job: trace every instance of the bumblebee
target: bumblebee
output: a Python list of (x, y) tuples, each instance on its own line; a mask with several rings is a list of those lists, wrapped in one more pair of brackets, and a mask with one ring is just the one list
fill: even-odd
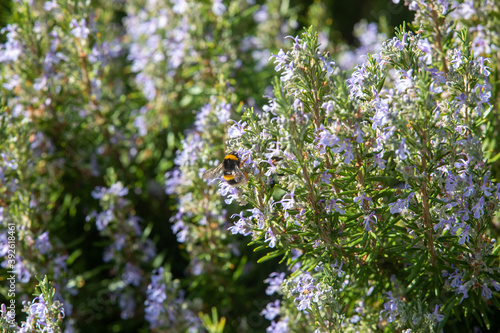
[(247, 184), (247, 174), (241, 171), (241, 167), (244, 161), (241, 161), (237, 153), (235, 152), (231, 152), (225, 156), (223, 162), (216, 167), (208, 170), (203, 174), (202, 178), (208, 180), (218, 178), (222, 176), (227, 183), (232, 186), (241, 186)]

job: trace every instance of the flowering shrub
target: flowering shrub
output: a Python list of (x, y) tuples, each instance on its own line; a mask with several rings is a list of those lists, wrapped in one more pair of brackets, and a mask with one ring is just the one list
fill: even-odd
[(250, 167), (255, 170), (248, 186), (237, 192), (240, 199), (251, 204), (250, 214), (238, 214), (232, 233), (252, 234), (253, 244), (272, 249), (263, 259), (282, 256), (293, 273), (284, 283), (283, 298), (296, 306), (291, 312), (288, 305), (264, 314), (273, 321), (269, 331), (273, 332), (305, 325), (318, 332), (342, 330), (373, 330), (390, 325), (409, 331), (438, 331), (447, 325), (451, 327), (470, 310), (482, 316), (486, 326), (494, 292), (500, 291), (496, 241), (489, 228), (500, 197), (498, 184), (492, 182), (481, 148), (481, 126), (492, 107), (487, 60), (474, 51), (466, 27), (454, 32), (447, 43), (455, 43), (440, 59), (438, 52), (421, 33), (407, 32), (403, 26), (392, 39), (384, 43), (378, 57), (371, 56), (347, 78), (327, 55), (319, 53), (317, 36), (310, 30), (301, 37), (293, 38), (294, 44), (288, 52), (281, 51), (273, 57), (281, 79), (275, 83), (274, 98), (260, 111), (248, 109), (233, 130), (239, 133), (227, 141), (228, 149), (251, 158)]
[[(466, 30), (456, 32), (460, 43), (449, 55), (450, 70), (445, 74), (427, 62), (433, 51), (423, 48), (420, 36), (403, 29), (382, 46), (379, 62), (371, 56), (347, 79), (327, 55), (318, 53), (317, 36), (310, 31), (294, 39), (294, 46), (287, 52), (281, 51), (273, 58), (281, 77), (275, 84), (274, 96), (261, 113), (250, 109), (243, 115), (244, 129), (228, 141), (228, 147), (243, 156), (251, 155), (251, 167), (257, 169), (247, 187), (237, 193), (253, 206), (251, 213), (239, 215), (232, 231), (252, 235), (255, 244), (275, 249), (262, 259), (282, 255), (294, 274), (285, 281), (284, 297), (306, 315), (301, 317), (284, 312), (279, 321), (297, 324), (297, 318), (320, 331), (372, 328), (394, 322), (399, 329), (436, 331), (453, 315), (461, 316), (472, 303), (480, 313), (486, 313), (493, 291), (499, 291), (498, 277), (500, 272), (494, 254), (495, 242), (488, 230), (499, 199), (498, 186), (492, 182), (484, 160), (479, 139), (479, 125), (490, 106), (485, 58), (473, 55)], [(361, 308), (352, 306), (356, 301), (362, 304)]]
[[(0, 45), (2, 113), (0, 117), (0, 251), (3, 277), (0, 325), (4, 331), (23, 332), (108, 330), (197, 332), (252, 331), (283, 332), (384, 331), (429, 332), (477, 326), (494, 329), (500, 324), (490, 313), (498, 308), (499, 274), (494, 215), (499, 203), (498, 170), (488, 165), (499, 157), (496, 142), (498, 35), (498, 6), (495, 2), (413, 1), (406, 3), (415, 14), (414, 23), (401, 26), (391, 40), (372, 23), (360, 22), (354, 30), (361, 47), (352, 50), (340, 44), (332, 48), (322, 32), (320, 44), (313, 28), (296, 35), (298, 11), (277, 0), (256, 4), (252, 1), (51, 1), (16, 1), (11, 24), (2, 30), (7, 41)], [(230, 150), (239, 155), (249, 184), (232, 188), (223, 179), (203, 181), (203, 172), (218, 165)], [(321, 4), (314, 4), (311, 11), (321, 11)]]

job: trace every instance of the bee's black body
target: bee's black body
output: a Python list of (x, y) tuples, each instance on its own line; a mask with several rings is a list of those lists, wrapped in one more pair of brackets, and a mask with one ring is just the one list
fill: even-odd
[(222, 176), (227, 183), (232, 186), (239, 186), (243, 185), (247, 183), (247, 175), (240, 170), (241, 162), (239, 157), (236, 152), (231, 152), (225, 156), (223, 162), (218, 166), (212, 169), (206, 171), (203, 175), (203, 179), (211, 179), (216, 178)]
[(234, 174), (237, 169), (240, 165), (240, 161), (239, 157), (236, 153), (232, 152), (231, 153), (226, 155), (223, 161), (223, 176), (227, 183), (231, 185), (237, 185), (238, 183), (234, 178)]

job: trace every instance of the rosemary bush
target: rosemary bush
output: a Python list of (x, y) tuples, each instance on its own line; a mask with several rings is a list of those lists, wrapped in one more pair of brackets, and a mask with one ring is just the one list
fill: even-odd
[[(309, 6), (312, 27), (297, 35), (299, 10), (277, 0), (256, 4), (252, 1), (16, 1), (10, 25), (2, 30), (7, 41), (0, 45), (2, 108), (0, 119), (0, 249), (2, 272), (0, 325), (5, 332), (83, 331), (198, 332), (429, 332), (498, 329), (500, 279), (497, 217), (500, 188), (498, 181), (498, 105), (499, 5), (494, 1), (408, 1), (405, 5), (416, 14), (413, 22), (401, 25), (391, 39), (384, 28), (362, 20), (354, 29), (360, 48), (329, 44), (320, 3)], [(206, 181), (201, 176), (232, 151), (239, 155), (249, 184), (239, 187), (230, 187), (223, 179)]]

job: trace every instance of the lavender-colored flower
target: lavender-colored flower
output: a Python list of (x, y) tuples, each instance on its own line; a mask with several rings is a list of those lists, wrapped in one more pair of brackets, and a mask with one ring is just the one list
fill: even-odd
[(268, 6), (264, 4), (259, 9), (254, 12), (253, 17), (255, 22), (257, 23), (261, 23), (267, 21), (269, 16), (269, 11)]
[(241, 234), (245, 236), (252, 234), (252, 229), (250, 224), (249, 223), (248, 218), (242, 216), (243, 212), (240, 212), (240, 214), (234, 214), (231, 218), (237, 217), (235, 216), (239, 217), (238, 221), (236, 221), (234, 225), (228, 228), (232, 233), (233, 234)]
[(177, 14), (182, 14), (188, 9), (188, 5), (186, 0), (172, 0), (173, 8), (172, 6), (172, 11)]
[(288, 64), (285, 65), (285, 69), (283, 73), (282, 74), (281, 78), (280, 78), (282, 82), (286, 82), (290, 80), (293, 76), (294, 72), (294, 66), (293, 61)]
[(228, 134), (229, 138), (234, 139), (242, 136), (245, 130), (245, 128), (247, 125), (247, 123), (245, 122), (241, 123), (241, 121), (236, 122), (238, 121), (230, 120), (234, 122), (234, 123), (228, 130)]
[(269, 157), (267, 161), (263, 161), (260, 163), (267, 163), (269, 164), (269, 168), (267, 170), (264, 175), (268, 177), (271, 177), (272, 174), (276, 174), (277, 172), (277, 167), (273, 162), (273, 158), (271, 157)]
[(121, 319), (128, 319), (133, 318), (136, 307), (136, 304), (134, 296), (128, 293), (121, 293), (119, 297), (118, 303), (121, 309), (122, 310), (120, 315)]
[(462, 66), (463, 62), (461, 51), (458, 49), (454, 49), (452, 54), (452, 58), (450, 61), (450, 62), (455, 70)]
[(144, 115), (138, 115), (134, 120), (133, 125), (137, 128), (139, 135), (139, 136), (143, 137), (147, 134), (148, 130), (147, 129), (147, 125), (146, 120)]
[(466, 224), (463, 228), (458, 243), (462, 245), (469, 241), (469, 237), (470, 225)]
[(485, 283), (481, 285), (482, 290), (481, 295), (487, 299), (491, 299), (492, 297), (492, 291), (489, 289), (487, 284)]
[(289, 215), (288, 210), (294, 209), (296, 201), (295, 200), (295, 195), (293, 190), (292, 192), (285, 194), (280, 201), (275, 202), (275, 205), (279, 203), (282, 205), (283, 209), (285, 212), (284, 217), (287, 218), (288, 218)]
[(269, 246), (270, 248), (274, 248), (276, 244), (277, 240), (270, 226), (268, 229), (268, 230), (265, 235), (265, 242), (269, 242)]
[(270, 326), (266, 329), (266, 333), (287, 333), (289, 332), (288, 323), (288, 318), (284, 319), (279, 320), (281, 321), (276, 322), (272, 321)]
[(148, 286), (146, 292), (146, 300), (144, 304), (145, 306), (144, 313), (145, 311), (145, 318), (149, 323), (151, 329), (155, 329), (163, 323), (160, 317), (166, 311), (166, 307), (163, 304), (167, 298), (166, 291), (166, 285), (162, 282), (163, 278), (163, 266), (153, 271), (151, 278), (151, 282)]
[(43, 328), (47, 327), (47, 316), (49, 315), (49, 311), (45, 303), (45, 301), (43, 295), (38, 296), (40, 297), (35, 297), (32, 303), (30, 304), (29, 309), (29, 315), (30, 315), (36, 318), (36, 324), (39, 328)]
[(180, 185), (184, 183), (184, 176), (180, 170), (178, 169), (174, 169), (166, 172), (165, 177), (166, 181), (165, 182), (165, 193), (169, 195), (171, 195), (175, 193), (176, 188)]
[(387, 322), (391, 323), (395, 321), (398, 314), (398, 305), (396, 300), (393, 296), (391, 291), (383, 293), (386, 294), (388, 298), (388, 301), (384, 303), (384, 308), (385, 309), (380, 312), (380, 320), (383, 320), (383, 313), (387, 318)]
[(101, 231), (104, 230), (111, 221), (114, 220), (114, 215), (112, 210), (110, 209), (100, 213), (95, 216), (97, 230)]
[[(14, 267), (14, 272), (18, 277), (19, 281), (22, 283), (27, 283), (29, 282), (31, 278), (31, 274), (24, 264), (23, 259), (23, 258), (18, 255), (16, 255), (16, 263)], [(8, 261), (6, 260), (4, 261), (3, 261), (1, 265), (3, 268), (7, 268)]]
[(373, 210), (370, 214), (364, 217), (364, 224), (366, 232), (371, 230), (371, 224), (376, 224), (378, 221), (378, 219)]
[(46, 254), (50, 252), (52, 250), (52, 246), (50, 242), (49, 237), (48, 231), (45, 231), (45, 232), (38, 236), (35, 242), (35, 246), (42, 254)]
[(9, 250), (9, 248), (7, 234), (6, 232), (2, 232), (1, 234), (0, 232), (0, 257), (2, 257), (6, 256)]
[(79, 23), (76, 19), (72, 19), (70, 23), (71, 33), (76, 37), (82, 39), (87, 39), (88, 36), (90, 32), (86, 25), (86, 21), (83, 17)]
[(396, 37), (393, 38), (394, 43), (394, 47), (395, 47), (401, 51), (408, 45), (407, 41), (408, 33), (404, 33), (402, 39), (403, 40), (400, 40)]
[(142, 86), (142, 91), (144, 95), (148, 101), (153, 101), (156, 97), (156, 88), (153, 80), (150, 76), (145, 74), (142, 72), (138, 74), (137, 73), (135, 80), (139, 85), (140, 86)]
[(278, 299), (273, 302), (267, 304), (265, 309), (260, 312), (262, 313), (259, 313), (265, 317), (265, 318), (269, 320), (273, 320), (278, 314), (279, 316), (280, 306), (280, 300)]
[(120, 197), (123, 197), (128, 194), (128, 189), (124, 187), (122, 183), (119, 181), (111, 185), (108, 191), (109, 194), (113, 194)]
[(21, 43), (17, 39), (18, 35), (17, 31), (18, 27), (16, 24), (8, 24), (6, 27), (0, 30), (0, 33), (4, 33), (7, 32), (6, 36), (7, 40), (4, 44), (0, 44), (0, 63), (7, 62), (16, 62), (21, 54), (22, 54), (23, 50)]
[[(188, 230), (187, 227), (181, 219), (178, 219), (177, 222), (172, 225), (172, 229), (173, 233), (177, 235), (177, 241), (180, 243), (184, 243), (186, 239), (188, 234)], [(178, 213), (172, 218), (178, 218), (179, 213)]]
[(402, 160), (405, 160), (410, 153), (406, 147), (405, 138), (403, 138), (399, 147), (395, 151), (397, 157)]
[(54, 279), (58, 279), (62, 274), (62, 272), (66, 272), (67, 271), (67, 267), (66, 262), (68, 258), (68, 255), (58, 255), (53, 261), (54, 266), (53, 267), (53, 275)]
[(221, 16), (226, 10), (226, 6), (222, 3), (222, 0), (213, 0), (212, 12), (217, 16)]
[(343, 200), (333, 198), (325, 209), (326, 212), (329, 213), (333, 210), (334, 210), (340, 214), (343, 215), (345, 214), (345, 211), (340, 203), (336, 203), (339, 202), (343, 202)]
[(58, 8), (57, 1), (55, 0), (50, 0), (52, 1), (47, 1), (45, 2), (43, 7), (45, 11), (49, 12), (56, 8)]
[(125, 282), (126, 283), (138, 287), (142, 279), (142, 273), (140, 268), (131, 263), (127, 262), (126, 265), (125, 270), (122, 276), (122, 277)]
[(381, 152), (377, 154), (374, 154), (374, 164), (381, 170), (385, 169), (385, 164), (387, 161), (381, 157), (383, 157), (383, 152)]
[(219, 188), (218, 192), (223, 196), (227, 198), (224, 200), (226, 204), (230, 204), (236, 199), (239, 197), (238, 191), (236, 187), (230, 185), (225, 181), (220, 181), (219, 184)]
[(320, 153), (323, 154), (326, 152), (326, 147), (332, 147), (335, 145), (339, 144), (340, 141), (338, 137), (335, 135), (330, 134), (329, 131), (325, 130), (321, 130), (321, 128), (317, 131), (321, 131), (317, 138), (318, 145), (317, 146), (319, 150), (320, 148)]
[(354, 156), (351, 150), (351, 144), (348, 140), (347, 143), (345, 150), (345, 153), (343, 154), (344, 158), (344, 163), (346, 164), (350, 164), (354, 157)]
[(421, 62), (422, 61), (427, 65), (432, 65), (432, 49), (429, 41), (426, 37), (425, 39), (419, 39), (418, 42), (418, 46), (420, 49), (424, 54), (421, 58)]
[(408, 209), (409, 202), (413, 196), (416, 194), (412, 191), (406, 198), (402, 199), (397, 199), (397, 201), (389, 204), (391, 214), (395, 214), (400, 213), (404, 210)]
[(389, 121), (389, 104), (390, 100), (377, 97), (376, 97), (374, 101), (373, 100), (373, 105), (376, 111), (374, 116), (371, 118), (372, 122), (372, 129), (376, 130), (379, 127), (384, 127)]
[(359, 206), (362, 207), (366, 204), (373, 203), (372, 199), (369, 197), (363, 192), (364, 193), (362, 193), (354, 198), (353, 201), (357, 203), (358, 203)]
[(298, 295), (295, 297), (295, 301), (298, 302), (297, 307), (298, 310), (301, 311), (309, 309), (311, 306), (311, 302), (313, 302), (313, 298), (315, 298), (316, 292), (315, 280), (308, 272), (300, 274), (302, 275), (297, 276), (297, 285), (291, 291), (292, 295)]
[(405, 93), (407, 89), (411, 88), (413, 87), (412, 70), (413, 69), (411, 69), (407, 71), (401, 70), (399, 71), (402, 76), (394, 83), (396, 88), (398, 92), (403, 93)]
[(484, 197), (481, 197), (477, 204), (473, 207), (472, 206), (472, 210), (474, 213), (474, 218), (478, 219), (482, 216), (484, 215), (484, 204), (485, 202)]
[(274, 272), (270, 274), (268, 278), (263, 281), (268, 284), (270, 285), (266, 288), (266, 294), (270, 296), (274, 294), (276, 292), (280, 291), (285, 277), (285, 273), (281, 272), (282, 273), (276, 272)]

